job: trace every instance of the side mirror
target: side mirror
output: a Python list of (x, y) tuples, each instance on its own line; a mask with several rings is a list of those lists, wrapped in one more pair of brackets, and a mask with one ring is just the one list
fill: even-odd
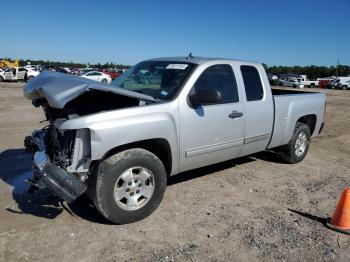
[(189, 96), (189, 100), (194, 107), (202, 105), (207, 105), (219, 103), (221, 100), (221, 95), (219, 91), (215, 89), (200, 89), (199, 91), (194, 94)]

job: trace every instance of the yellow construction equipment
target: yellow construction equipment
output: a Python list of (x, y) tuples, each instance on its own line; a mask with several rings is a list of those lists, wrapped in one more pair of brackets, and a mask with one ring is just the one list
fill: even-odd
[(13, 62), (12, 62), (8, 60), (0, 60), (0, 68), (7, 67), (12, 68), (19, 67), (19, 62), (20, 61), (16, 60)]

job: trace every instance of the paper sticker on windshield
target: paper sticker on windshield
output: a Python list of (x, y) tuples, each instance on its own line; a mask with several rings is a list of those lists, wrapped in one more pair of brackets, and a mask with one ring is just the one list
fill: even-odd
[(162, 92), (161, 90), (161, 95), (165, 96), (169, 95), (167, 94), (169, 93), (163, 90)]
[(165, 68), (168, 69), (174, 69), (183, 70), (187, 68), (188, 64), (170, 64)]

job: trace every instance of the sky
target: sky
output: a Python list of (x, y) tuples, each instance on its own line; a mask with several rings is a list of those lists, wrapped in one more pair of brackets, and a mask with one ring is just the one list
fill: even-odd
[(170, 56), (186, 56), (191, 52), (195, 56), (231, 58), (247, 60), (265, 63), (270, 66), (275, 65), (323, 65), (327, 66), (336, 65), (338, 58), (341, 64), (350, 65), (350, 0), (320, 0), (316, 1), (306, 0), (274, 0), (268, 1), (240, 0), (234, 1), (216, 0), (163, 0), (127, 1), (87, 0), (83, 1), (73, 0), (46, 1), (36, 0), (17, 0), (15, 1), (2, 1), (0, 6), (2, 25), (0, 36), (0, 57), (59, 61), (89, 63), (99, 63), (112, 62), (132, 65), (147, 58)]

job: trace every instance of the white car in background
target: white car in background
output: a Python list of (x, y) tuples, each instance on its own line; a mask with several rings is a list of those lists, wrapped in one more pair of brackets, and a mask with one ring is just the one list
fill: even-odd
[(290, 78), (286, 79), (281, 79), (279, 83), (280, 86), (288, 87), (299, 88), (304, 88), (304, 85), (299, 82), (296, 78)]
[(346, 81), (342, 81), (340, 80), (337, 84), (337, 88), (340, 89), (347, 90), (345, 89), (350, 89), (350, 79)]
[(345, 90), (349, 88), (349, 86), (350, 76), (348, 77), (339, 77), (334, 80), (331, 84), (333, 88), (341, 89)]
[(39, 68), (39, 66), (37, 65), (27, 65), (23, 67), (28, 70), (40, 71)]
[(0, 81), (5, 81), (3, 80), (10, 81), (28, 81), (35, 77), (39, 75), (40, 72), (34, 70), (28, 69), (24, 67), (20, 67), (16, 68), (9, 68), (4, 71), (1, 75), (1, 77)]
[(79, 76), (85, 78), (86, 78), (100, 82), (105, 83), (111, 83), (112, 81), (112, 80), (111, 76), (101, 72), (97, 71), (90, 71), (86, 73), (85, 73)]

